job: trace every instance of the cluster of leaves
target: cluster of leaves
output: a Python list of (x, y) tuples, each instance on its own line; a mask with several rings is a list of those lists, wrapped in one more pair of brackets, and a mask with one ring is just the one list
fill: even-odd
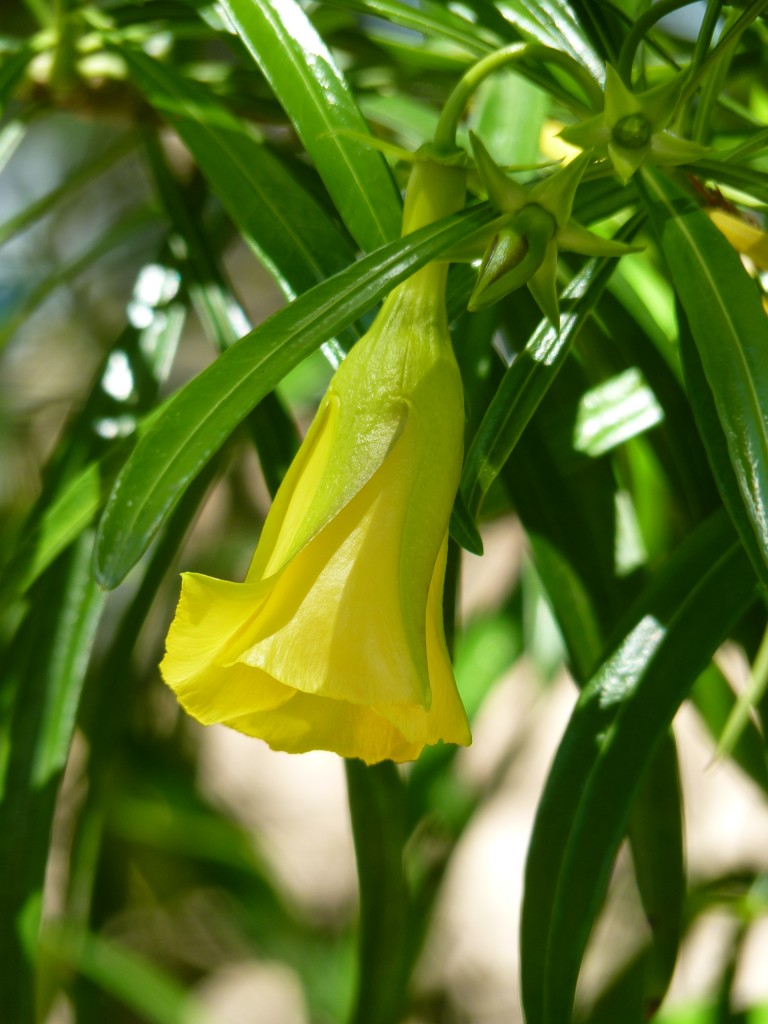
[[(521, 938), (523, 1005), (528, 1024), (569, 1021), (585, 948), (621, 843), (628, 836), (651, 939), (593, 1012), (629, 1022), (648, 1018), (668, 987), (687, 915), (681, 808), (672, 718), (687, 698), (718, 739), (734, 708), (743, 723), (726, 737), (729, 755), (768, 793), (763, 732), (765, 655), (760, 658), (768, 565), (768, 328), (756, 266), (765, 270), (766, 132), (759, 119), (768, 50), (767, 3), (708, 3), (694, 41), (677, 38), (657, 23), (686, 2), (595, 4), (573, 0), (466, 0), (459, 6), (395, 0), (114, 2), (28, 0), (10, 12), (0, 43), (0, 167), (11, 169), (26, 140), (63, 118), (101, 126), (56, 186), (0, 223), (2, 245), (42, 223), (128, 160), (149, 183), (82, 253), (28, 282), (3, 303), (0, 342), (27, 343), (26, 324), (48, 296), (131, 248), (134, 284), (121, 329), (103, 347), (102, 366), (58, 435), (34, 503), (6, 501), (0, 598), (2, 753), (0, 757), (0, 1004), (10, 1020), (34, 1020), (63, 989), (81, 1021), (115, 1019), (121, 1003), (140, 1021), (199, 1020), (186, 989), (202, 965), (179, 955), (171, 967), (109, 937), (108, 926), (125, 906), (136, 863), (163, 898), (206, 885), (228, 889), (243, 943), (297, 967), (314, 1017), (384, 1024), (400, 1019), (439, 883), (454, 847), (486, 794), (465, 792), (454, 771), (454, 751), (432, 750), (403, 778), (389, 765), (347, 768), (361, 895), (356, 994), (352, 1000), (349, 928), (330, 936), (288, 911), (242, 832), (199, 796), (182, 725), (165, 732), (151, 725), (158, 642), (137, 644), (178, 563), (181, 542), (212, 484), (243, 446), (255, 446), (267, 485), (274, 492), (296, 447), (297, 430), (276, 387), (316, 349), (337, 361), (359, 336), (378, 300), (415, 269), (478, 238), (498, 214), (487, 174), (470, 180), (477, 199), (462, 213), (399, 239), (400, 194), (381, 150), (414, 149), (431, 139), (450, 89), (475, 60), (522, 43), (515, 75), (486, 89), (470, 114), (498, 164), (520, 168), (511, 192), (531, 181), (531, 202), (544, 207), (550, 170), (539, 167), (542, 130), (552, 120), (594, 155), (557, 226), (561, 248), (555, 300), (502, 286), (466, 312), (476, 281), (466, 266), (451, 270), (448, 301), (467, 398), (467, 455), (451, 532), (467, 547), (478, 549), (477, 518), (517, 513), (581, 694), (543, 791), (528, 857)], [(515, 594), (500, 614), (455, 637), (468, 710), (474, 715), (501, 669), (520, 653), (521, 604)], [(87, 790), (69, 828), (67, 881), (55, 917), (43, 913), (44, 883), (60, 786), (77, 728)], [(236, 237), (244, 241), (291, 302), (251, 331), (222, 256)], [(219, 357), (166, 400), (162, 390), (192, 314)], [(731, 637), (755, 663), (754, 716), (747, 717), (711, 657)], [(573, 256), (574, 222), (646, 247), (633, 257)], [(472, 655), (478, 629), (504, 635), (497, 664)], [(714, 223), (717, 214), (734, 242), (750, 241), (752, 274)], [(762, 911), (754, 874), (738, 907)], [(541, 60), (543, 46), (579, 67), (582, 85), (560, 60)], [(440, 844), (423, 842), (425, 818), (440, 823)], [(457, 545), (446, 603), (454, 604)], [(508, 208), (519, 235), (521, 199)], [(732, 968), (723, 964), (724, 1014)]]

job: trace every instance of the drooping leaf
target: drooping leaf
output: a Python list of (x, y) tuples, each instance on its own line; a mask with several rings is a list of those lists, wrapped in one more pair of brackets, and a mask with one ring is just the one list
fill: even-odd
[(279, 158), (255, 136), (250, 126), (217, 100), (214, 94), (166, 65), (131, 47), (119, 48), (134, 81), (155, 108), (176, 128), (237, 227), (289, 297), (298, 294), (346, 266), (354, 256), (353, 247), (318, 202), (300, 185)]

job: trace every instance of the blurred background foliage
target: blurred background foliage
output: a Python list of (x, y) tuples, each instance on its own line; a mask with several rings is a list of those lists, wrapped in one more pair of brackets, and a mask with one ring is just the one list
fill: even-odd
[[(5, 0), (0, 27), (0, 795), (0, 1017), (9, 1024), (388, 1022), (509, 1022), (552, 1024), (577, 1021), (716, 1024), (768, 1021), (768, 828), (765, 744), (768, 410), (766, 299), (768, 179), (768, 3), (528, 0), (333, 0), (182, 0)], [(591, 166), (577, 192), (573, 215), (588, 227), (644, 246), (621, 260), (560, 258), (561, 327), (554, 332), (525, 288), (474, 314), (465, 312), (475, 272), (466, 265), (451, 269), (448, 306), (466, 390), (467, 462), (452, 532), (471, 546), (478, 515), (486, 556), (453, 553), (446, 603), (460, 688), (476, 734), (470, 751), (434, 748), (406, 770), (341, 763), (331, 755), (283, 756), (218, 727), (204, 731), (180, 713), (156, 670), (183, 568), (241, 579), (275, 490), (333, 370), (416, 250), (399, 233), (399, 197), (409, 170), (401, 154), (431, 140), (443, 102), (472, 62), (510, 43), (542, 44), (574, 59), (601, 89), (609, 62), (641, 91), (689, 68), (674, 113), (673, 131), (711, 149), (692, 165), (643, 171), (623, 185), (605, 160)], [(556, 133), (589, 114), (589, 99), (560, 67), (536, 56), (483, 82), (462, 122), (521, 183), (537, 180), (574, 152)], [(244, 335), (263, 369), (224, 384), (248, 387), (239, 409), (189, 446), (194, 419), (221, 397), (199, 374)], [(184, 420), (171, 427), (155, 410), (193, 378), (203, 381)], [(94, 576), (94, 537), (100, 511), (130, 453), (135, 493), (109, 500)], [(167, 479), (151, 477), (152, 452), (192, 459)], [(421, 262), (461, 240), (461, 220), (448, 241), (426, 233)], [(300, 295), (303, 320), (267, 319)], [(131, 518), (132, 499), (152, 506), (153, 521)], [(486, 198), (470, 172), (470, 202)]]

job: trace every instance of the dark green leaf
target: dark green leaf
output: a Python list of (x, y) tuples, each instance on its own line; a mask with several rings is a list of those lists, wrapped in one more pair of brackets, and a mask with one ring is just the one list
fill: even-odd
[(643, 176), (647, 207), (693, 336), (727, 446), (728, 454), (738, 485), (739, 493), (764, 564), (768, 567), (768, 359), (768, 323), (757, 291), (732, 247), (698, 207), (683, 194), (675, 184), (659, 172), (646, 169)]
[(232, 219), (247, 241), (289, 296), (302, 292), (348, 264), (354, 255), (351, 245), (319, 204), (295, 179), (288, 169), (254, 133), (252, 129), (221, 103), (212, 92), (182, 76), (178, 72), (134, 49), (124, 47), (120, 50), (134, 80), (150, 101), (176, 128)]
[(602, 62), (593, 50), (588, 38), (567, 0), (513, 0), (506, 6), (505, 15), (524, 36), (532, 40), (564, 51), (586, 66), (598, 81), (602, 81), (604, 71)]
[(673, 734), (669, 733), (662, 737), (642, 780), (632, 810), (628, 831), (637, 883), (647, 920), (652, 931), (653, 941), (648, 953), (641, 1005), (643, 1019), (648, 1021), (661, 1003), (673, 976), (682, 933), (684, 902), (686, 893), (682, 804), (676, 744)]
[(75, 548), (40, 581), (30, 603), (28, 614), (9, 650), (5, 652), (0, 702), (3, 757), (0, 766), (0, 871), (5, 881), (0, 892), (0, 953), (5, 968), (0, 973), (0, 995), (5, 1012), (12, 1020), (33, 1020), (33, 953), (42, 907), (42, 894), (56, 795), (69, 752), (80, 695), (96, 631), (106, 595), (97, 586), (90, 573), (93, 533), (86, 531)]
[(382, 155), (343, 132), (369, 133), (349, 87), (330, 53), (299, 5), (292, 0), (222, 0), (222, 4), (237, 32), (259, 65), (292, 121), (350, 232), (363, 250), (370, 251), (397, 237), (400, 231), (401, 209), (399, 197)]
[(694, 341), (687, 318), (681, 308), (679, 315), (680, 337), (680, 348), (690, 402), (715, 480), (724, 504), (759, 577), (763, 583), (768, 583), (768, 569), (743, 502), (738, 479), (730, 457), (727, 440), (720, 421), (711, 388), (704, 373), (701, 357)]
[(632, 627), (583, 692), (562, 741), (542, 797), (528, 854), (522, 926), (523, 996), (528, 1024), (563, 1024), (570, 1016), (580, 963), (639, 784), (681, 701), (716, 648), (755, 598), (755, 576), (727, 521), (720, 515), (705, 523), (656, 577), (631, 617)]

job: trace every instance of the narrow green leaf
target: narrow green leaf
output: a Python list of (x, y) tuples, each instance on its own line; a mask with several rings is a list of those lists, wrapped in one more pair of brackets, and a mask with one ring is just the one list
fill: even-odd
[(56, 795), (67, 758), (84, 678), (105, 597), (90, 574), (93, 534), (87, 531), (73, 550), (37, 586), (26, 617), (10, 649), (4, 653), (4, 670), (0, 694), (0, 872), (5, 880), (0, 895), (0, 955), (5, 968), (0, 973), (0, 996), (5, 1013), (13, 1020), (32, 1020), (31, 1003), (34, 994), (32, 952), (36, 939)]
[(565, 309), (558, 332), (545, 321), (541, 324), (503, 377), (467, 453), (460, 488), (469, 512), (477, 517), (486, 493), (511, 453), (532, 415), (563, 364), (579, 331), (592, 311), (616, 264), (615, 260), (591, 260), (565, 290), (563, 297)]
[(492, 212), (483, 205), (429, 226), (381, 249), (305, 294), (243, 338), (176, 395), (137, 446), (115, 486), (101, 522), (97, 547), (97, 572), (104, 585), (115, 586), (144, 552), (152, 537), (194, 477), (248, 413), (294, 365), (325, 340), (345, 327), (407, 276), (473, 230), (491, 220)]
[[(503, 470), (503, 478), (522, 520), (534, 555), (536, 571), (545, 589), (568, 652), (571, 673), (582, 686), (600, 662), (608, 632), (612, 632), (636, 590), (635, 580), (620, 578), (615, 571), (617, 485), (609, 459), (576, 459), (569, 448), (575, 409), (585, 385), (578, 363), (569, 359)], [(623, 995), (627, 1001), (634, 995), (633, 1018), (627, 1010), (626, 1019), (644, 1019), (642, 1010), (663, 996), (675, 958), (685, 884), (682, 866), (682, 825), (673, 742), (670, 738), (649, 765), (649, 778), (636, 797), (629, 826), (636, 874), (653, 939), (637, 968), (637, 986)]]
[[(252, 329), (245, 310), (234, 294), (205, 227), (195, 216), (193, 204), (181, 188), (167, 166), (159, 143), (153, 136), (147, 136), (147, 150), (157, 187), (169, 217), (184, 242), (186, 253), (183, 270), (188, 292), (205, 332), (219, 353), (234, 344), (243, 332)], [(298, 447), (299, 440), (295, 426), (275, 392), (265, 397), (248, 417), (247, 424), (257, 451), (268, 489), (274, 496)], [(356, 334), (350, 329), (348, 333), (354, 338)]]
[(681, 309), (679, 313), (680, 348), (688, 393), (699, 434), (704, 444), (706, 452), (720, 495), (760, 580), (768, 585), (768, 569), (742, 497), (738, 478), (731, 460), (726, 436), (719, 418), (713, 394), (704, 371), (701, 356), (694, 341), (686, 315)]
[(130, 133), (122, 136), (87, 163), (79, 167), (73, 172), (58, 186), (25, 207), (0, 224), (0, 245), (4, 244), (16, 234), (44, 216), (63, 200), (70, 198), (90, 181), (108, 169), (136, 145), (136, 137)]
[(586, 385), (585, 375), (576, 360), (570, 358), (552, 384), (503, 469), (501, 478), (524, 527), (532, 548), (536, 571), (543, 585), (567, 649), (570, 670), (581, 687), (589, 680), (606, 649), (606, 639), (633, 594), (631, 586), (616, 573), (617, 529), (617, 482), (608, 458), (588, 459), (573, 452), (572, 439), (577, 407)]
[(404, 957), (408, 927), (408, 905), (403, 863), (406, 803), (403, 783), (391, 761), (370, 767), (357, 760), (347, 760), (345, 764), (360, 891), (358, 989), (350, 1024), (396, 1024), (401, 1020), (404, 989)]
[(251, 128), (221, 103), (210, 90), (184, 77), (170, 67), (133, 48), (121, 47), (119, 51), (128, 66), (132, 78), (151, 103), (176, 129), (243, 236), (289, 297), (302, 292), (348, 264), (354, 254), (348, 239), (333, 223), (322, 207), (294, 178), (286, 166), (253, 133)]
[(12, 554), (0, 577), (0, 612), (5, 611), (12, 601), (21, 596), (96, 517), (115, 478), (119, 461), (114, 458), (91, 462), (66, 484), (30, 528), (26, 530), (20, 545)]
[(523, 998), (528, 1024), (561, 1024), (569, 1019), (581, 960), (643, 774), (687, 692), (719, 644), (756, 597), (756, 581), (750, 565), (724, 516), (715, 516), (701, 527), (657, 575), (631, 616), (632, 627), (583, 692), (559, 748), (541, 801), (528, 854), (522, 924)]
[(400, 231), (401, 205), (390, 172), (380, 153), (343, 134), (344, 129), (368, 134), (368, 127), (357, 106), (349, 87), (330, 53), (299, 5), (293, 0), (222, 0), (222, 5), (238, 34), (260, 67), (293, 123), (307, 151), (311, 156), (344, 222), (362, 249), (368, 252), (396, 238)]
[(474, 22), (461, 17), (460, 13), (431, 0), (420, 0), (418, 8), (397, 0), (329, 0), (333, 6), (385, 19), (399, 28), (409, 28), (430, 37), (441, 38), (480, 58), (500, 46), (502, 41), (491, 32), (484, 31)]
[(582, 27), (569, 4), (564, 0), (512, 0), (506, 7), (505, 15), (524, 36), (532, 40), (564, 51), (586, 66), (598, 81), (602, 82), (604, 71), (603, 63), (593, 49)]
[[(714, 742), (718, 742), (737, 703), (736, 695), (718, 667), (713, 662), (696, 681), (691, 692), (691, 700)], [(728, 756), (768, 795), (768, 770), (764, 738), (755, 722), (750, 717), (745, 729), (737, 739)]]
[(649, 1020), (662, 1001), (674, 973), (682, 932), (686, 886), (682, 816), (683, 812), (676, 743), (670, 731), (662, 737), (641, 781), (631, 814), (628, 832), (636, 878), (643, 906), (654, 939), (649, 951), (641, 1003), (643, 1020)]
[(757, 290), (732, 247), (704, 214), (673, 182), (656, 170), (643, 171), (644, 193), (651, 221), (658, 236), (674, 284), (687, 317), (726, 443), (741, 498), (762, 559), (768, 568), (768, 359), (768, 323)]
[(733, 187), (751, 196), (763, 204), (768, 203), (768, 183), (764, 170), (755, 168), (730, 161), (710, 159), (697, 161), (696, 167), (697, 172), (703, 176)]

